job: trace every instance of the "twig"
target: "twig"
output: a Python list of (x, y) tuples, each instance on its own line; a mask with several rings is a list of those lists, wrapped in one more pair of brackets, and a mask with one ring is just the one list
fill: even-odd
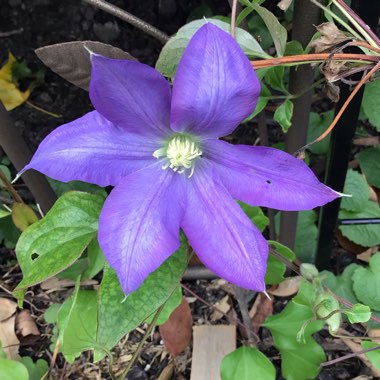
[(339, 111), (336, 115), (333, 121), (326, 131), (317, 138), (311, 142), (307, 144), (295, 152), (295, 156), (302, 152), (306, 149), (313, 144), (318, 142), (325, 138), (333, 129), (352, 100), (357, 93), (361, 88), (371, 77), (375, 72), (379, 70), (380, 66), (380, 61), (364, 76), (351, 93), (342, 106)]
[(22, 199), (12, 185), (3, 172), (0, 169), (0, 179), (3, 183), (4, 186), (11, 195), (15, 201), (15, 202), (20, 203), (24, 203)]
[(233, 38), (235, 38), (236, 20), (236, 15), (237, 5), (238, 1), (237, 0), (233, 0), (231, 8), (231, 33), (230, 33)]
[(246, 300), (246, 290), (241, 288), (237, 286), (234, 286), (236, 301), (237, 299), (238, 303), (241, 314), (247, 335), (249, 345), (253, 347), (255, 346), (255, 341), (256, 339), (251, 328), (251, 318), (250, 318)]
[(321, 367), (326, 367), (351, 358), (363, 354), (380, 349), (380, 345), (378, 346), (362, 350), (354, 353), (348, 354), (332, 360), (330, 360), (321, 364)]
[(281, 65), (289, 65), (310, 64), (320, 62), (327, 60), (336, 61), (359, 62), (359, 63), (372, 62), (377, 63), (380, 61), (380, 57), (375, 55), (340, 53), (333, 54), (327, 53), (315, 53), (313, 54), (305, 54), (273, 58), (267, 59), (250, 61), (254, 69), (257, 69), (267, 67), (271, 67)]
[(168, 41), (170, 37), (166, 34), (155, 27), (139, 18), (120, 8), (103, 0), (82, 0), (85, 2), (123, 20), (148, 34), (157, 39), (164, 44)]
[(256, 341), (255, 343), (260, 341), (260, 339), (254, 331), (244, 324), (237, 318), (236, 318), (229, 316), (224, 312), (207, 301), (198, 295), (182, 283), (181, 282), (181, 287), (201, 302), (212, 309), (215, 310), (220, 313), (225, 317), (232, 323), (235, 323), (245, 329), (249, 329), (251, 332)]
[(159, 316), (162, 310), (166, 303), (165, 301), (159, 308), (158, 308), (155, 314), (153, 319), (145, 333), (133, 355), (128, 365), (119, 378), (119, 380), (124, 380), (138, 357), (145, 342), (155, 326)]

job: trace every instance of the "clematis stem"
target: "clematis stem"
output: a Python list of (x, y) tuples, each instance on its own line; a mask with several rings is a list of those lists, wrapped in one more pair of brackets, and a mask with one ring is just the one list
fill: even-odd
[(254, 69), (258, 69), (266, 67), (271, 67), (281, 65), (291, 66), (295, 65), (316, 63), (325, 61), (326, 60), (337, 61), (341, 61), (363, 63), (369, 62), (376, 63), (380, 61), (380, 57), (375, 55), (340, 53), (333, 54), (327, 53), (317, 53), (313, 54), (305, 54), (289, 56), (280, 57), (268, 59), (251, 61), (251, 64)]
[(347, 98), (345, 102), (336, 115), (333, 121), (326, 131), (317, 138), (311, 142), (307, 144), (300, 149), (295, 152), (295, 156), (302, 152), (306, 149), (313, 144), (318, 142), (325, 138), (333, 129), (350, 103), (355, 96), (361, 88), (371, 77), (374, 74), (380, 69), (380, 61), (364, 76), (351, 93), (349, 97)]
[(157, 39), (164, 44), (169, 40), (169, 36), (160, 30), (148, 23), (124, 10), (118, 7), (103, 0), (82, 0), (89, 4), (125, 21), (130, 24)]

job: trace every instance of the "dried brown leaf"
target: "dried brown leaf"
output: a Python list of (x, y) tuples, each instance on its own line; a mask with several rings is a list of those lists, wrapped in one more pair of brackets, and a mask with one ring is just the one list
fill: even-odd
[(341, 231), (337, 228), (335, 235), (339, 244), (342, 247), (349, 252), (359, 255), (367, 250), (367, 248), (354, 243), (342, 235)]
[(214, 305), (215, 308), (211, 315), (210, 319), (215, 322), (216, 321), (220, 320), (223, 316), (225, 314), (229, 311), (231, 307), (229, 299), (229, 295), (226, 295), (226, 296), (216, 303)]
[(325, 92), (327, 96), (332, 102), (336, 103), (339, 101), (340, 95), (340, 87), (331, 83), (327, 83), (326, 87), (325, 88)]
[(378, 252), (379, 248), (379, 246), (375, 246), (367, 249), (363, 252), (361, 254), (357, 255), (357, 258), (360, 260), (368, 263), (371, 257), (374, 253)]
[(353, 140), (353, 142), (355, 145), (364, 146), (376, 146), (380, 145), (380, 137), (378, 136), (368, 136), (364, 137), (358, 137)]
[(268, 290), (269, 293), (276, 296), (281, 297), (287, 297), (295, 294), (298, 292), (302, 276), (296, 276), (294, 277), (289, 277), (287, 278), (278, 285), (277, 288)]
[(37, 336), (41, 335), (34, 320), (31, 315), (30, 311), (27, 309), (23, 309), (17, 314), (16, 319), (16, 330), (19, 336), (21, 335), (21, 336), (25, 337), (31, 335)]
[(192, 325), (193, 321), (191, 311), (189, 306), (185, 297), (183, 297), (181, 303), (172, 313), (167, 321), (159, 327), (160, 333), (166, 347), (173, 357), (175, 357), (181, 353), (189, 344), (191, 339), (192, 331)]
[(345, 41), (351, 40), (353, 38), (348, 37), (342, 32), (338, 29), (334, 23), (330, 22), (326, 22), (316, 27), (321, 36), (310, 43), (310, 47), (314, 49), (316, 53), (326, 52), (330, 51), (337, 45)]
[(53, 71), (68, 81), (88, 92), (91, 74), (91, 69), (90, 54), (88, 50), (95, 53), (109, 58), (118, 59), (136, 60), (134, 57), (120, 49), (104, 43), (93, 41), (76, 41), (72, 42), (61, 43), (47, 46), (40, 48), (35, 51), (37, 55), (45, 65), (49, 67)]
[(257, 333), (261, 326), (269, 315), (272, 315), (273, 311), (273, 301), (267, 297), (263, 293), (259, 293), (255, 301), (253, 306), (250, 311), (250, 315), (252, 323), (252, 328), (255, 333)]
[(18, 352), (19, 348), (19, 341), (15, 333), (15, 322), (16, 316), (14, 315), (9, 318), (0, 322), (0, 339), (1, 345), (8, 359), (18, 360), (19, 358)]
[(10, 299), (6, 298), (0, 298), (0, 322), (1, 322), (7, 319), (13, 315), (16, 311), (17, 307), (17, 303)]

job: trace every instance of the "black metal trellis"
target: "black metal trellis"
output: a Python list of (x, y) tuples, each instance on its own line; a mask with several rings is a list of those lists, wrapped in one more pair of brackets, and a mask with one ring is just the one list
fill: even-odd
[[(343, 191), (351, 148), (351, 143), (354, 136), (359, 115), (364, 88), (360, 90), (344, 113), (333, 131), (331, 135), (330, 151), (328, 158), (325, 184), (337, 191)], [(338, 223), (338, 216), (340, 205), (340, 198), (321, 208), (319, 223), (319, 232), (316, 257), (316, 264), (319, 269), (327, 269), (330, 264), (330, 255), (334, 238), (334, 234)], [(353, 0), (351, 6), (354, 11), (365, 21), (372, 30), (376, 31), (380, 13), (380, 2), (371, 0)], [(337, 105), (336, 111), (338, 111), (350, 94), (351, 90), (347, 84), (342, 84), (340, 100)], [(340, 224), (363, 224), (356, 220), (357, 223), (351, 223), (340, 221)], [(351, 79), (360, 80), (361, 78), (356, 75)]]

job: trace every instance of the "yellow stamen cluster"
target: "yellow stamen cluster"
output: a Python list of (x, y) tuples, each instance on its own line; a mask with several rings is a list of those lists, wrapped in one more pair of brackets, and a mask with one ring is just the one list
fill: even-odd
[(190, 171), (189, 178), (193, 175), (195, 167), (196, 158), (202, 155), (202, 152), (199, 148), (194, 140), (190, 137), (186, 135), (176, 135), (172, 137), (164, 147), (157, 150), (152, 154), (156, 158), (166, 157), (167, 161), (162, 167), (164, 169), (170, 168), (174, 171), (179, 173), (183, 173), (189, 169)]

